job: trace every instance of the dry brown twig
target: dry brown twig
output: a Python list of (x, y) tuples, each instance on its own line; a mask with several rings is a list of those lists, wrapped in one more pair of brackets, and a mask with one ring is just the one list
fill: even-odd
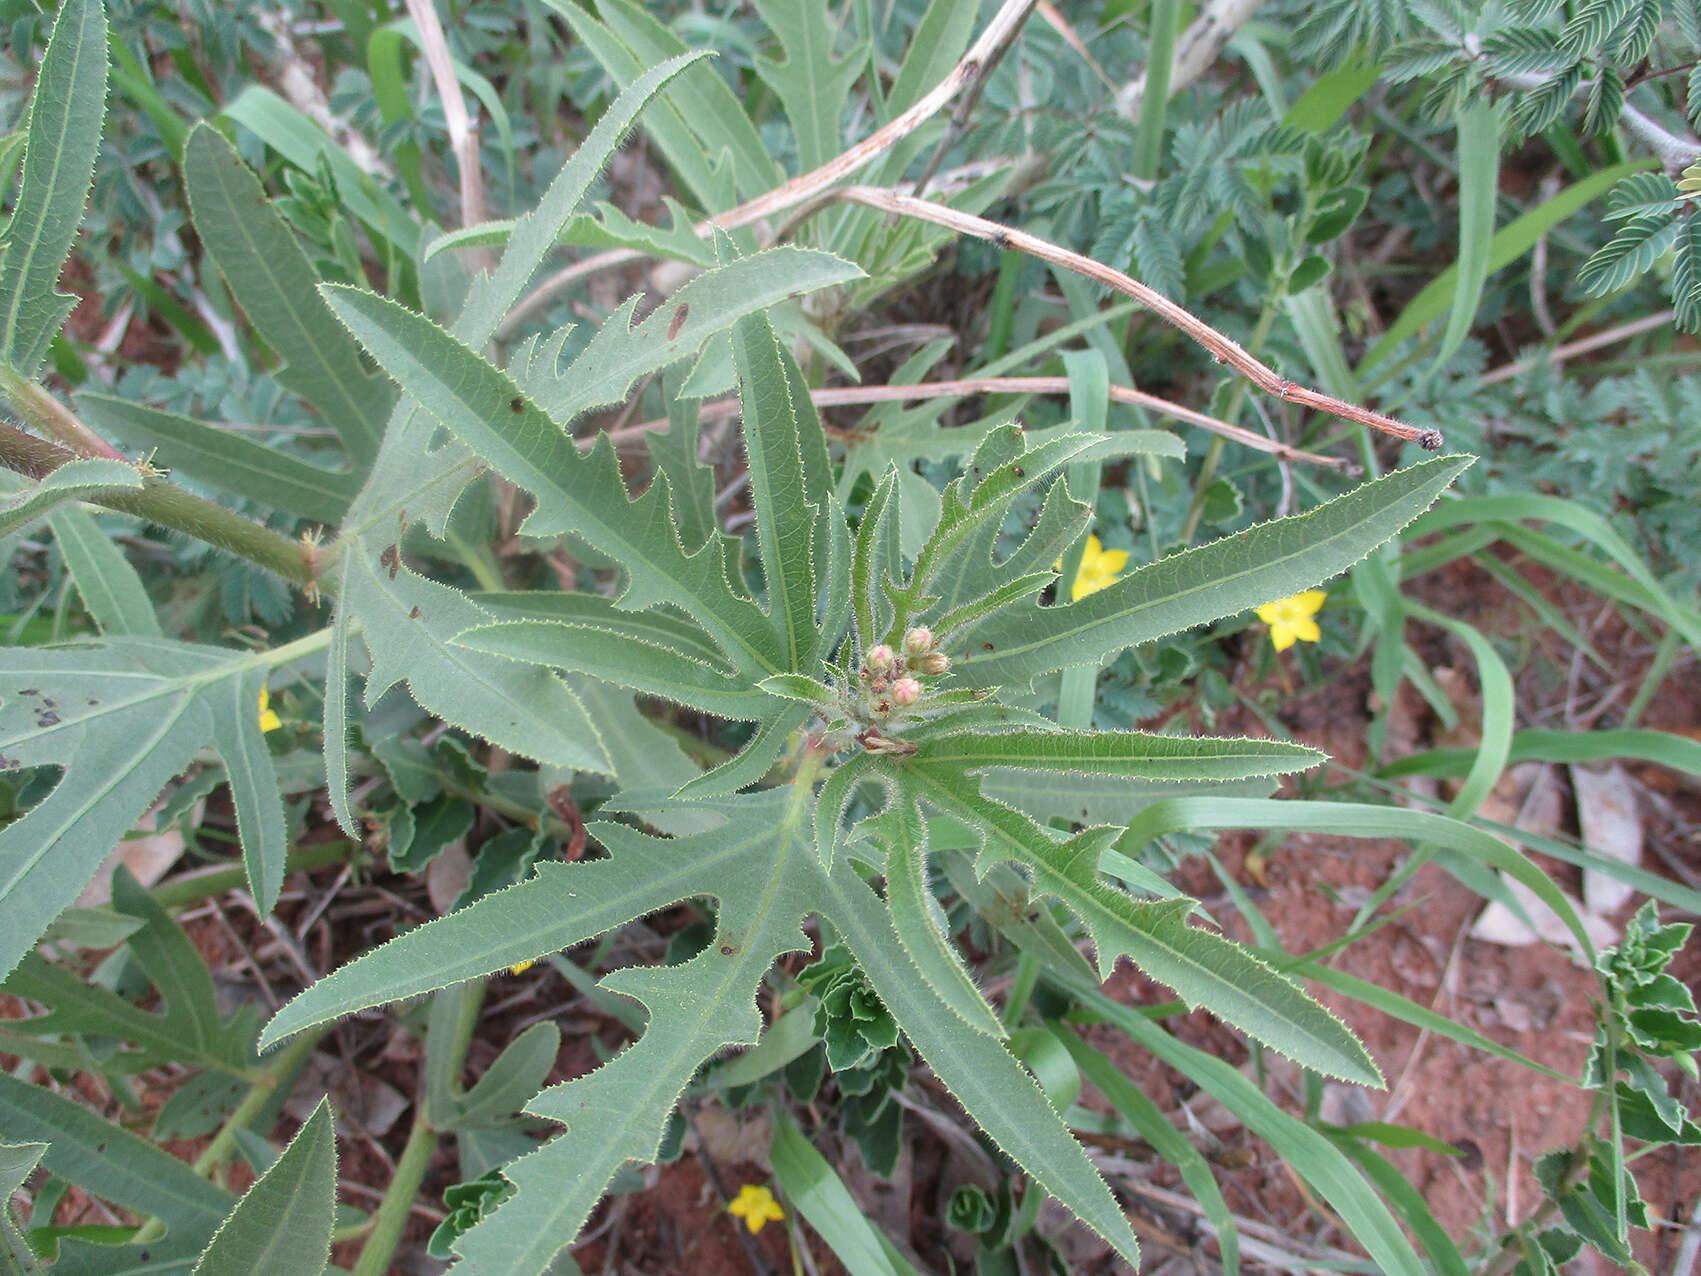
[(1674, 320), (1675, 310), (1667, 309), (1662, 311), (1522, 358), (1485, 373), (1479, 378), (1478, 385), (1484, 387), (1514, 378), (1545, 361), (1560, 363), (1577, 356), (1622, 341), (1646, 331), (1663, 328)]
[[(831, 187), (895, 145), (959, 95), (977, 93), (986, 72), (1011, 44), (1037, 0), (1006, 0), (965, 56), (936, 87), (896, 119), (820, 167), (742, 205), (697, 224), (697, 234), (747, 225), (787, 209), (799, 210), (786, 224), (801, 220), (812, 206), (843, 200), (927, 221), (1047, 260), (1135, 299), (1273, 396), (1375, 428), (1435, 451), (1443, 445), (1439, 430), (1412, 426), (1287, 380), (1181, 306), (1125, 274), (1028, 233), (909, 195), (870, 186)], [(644, 256), (639, 251), (622, 249), (591, 256), (560, 271), (515, 305), (497, 332), (498, 341), (506, 337), (534, 311), (576, 279)], [(1156, 409), (1282, 457), (1345, 468), (1342, 464), (1275, 444), (1251, 432), (1169, 403)], [(1119, 394), (1133, 397), (1141, 392), (1117, 386)]]
[[(446, 127), (459, 172), (461, 203), (461, 225), (468, 228), (486, 219), (477, 127), (469, 115), (455, 72), (444, 31), (433, 0), (406, 0), (406, 7), (419, 32), (421, 49), (443, 108)], [(481, 249), (474, 254), (474, 262), (486, 268), (494, 264), (487, 250)]]
[[(1166, 96), (1172, 98), (1197, 79), (1214, 62), (1221, 51), (1260, 6), (1263, 0), (1211, 0), (1185, 29), (1176, 43)], [(1118, 112), (1132, 120), (1138, 120), (1143, 105), (1149, 70), (1127, 83), (1117, 94), (1116, 105)]]
[(1275, 372), (1236, 343), (1175, 302), (1125, 274), (1085, 256), (1018, 229), (914, 197), (877, 187), (847, 186), (820, 196), (821, 202), (846, 201), (921, 220), (990, 241), (1001, 248), (1020, 251), (1062, 267), (1132, 298), (1207, 350), (1216, 361), (1231, 366), (1265, 392), (1283, 400), (1369, 426), (1432, 451), (1441, 448), (1444, 438), (1439, 430), (1415, 426), (1292, 382)]
[[(983, 377), (910, 384), (836, 387), (813, 389), (810, 396), (817, 407), (845, 406), (886, 401), (901, 401), (986, 394), (1067, 394), (1070, 388), (1066, 376), (1033, 376), (1029, 377)], [(1114, 384), (1109, 387), (1110, 399), (1192, 424), (1288, 461), (1305, 462), (1351, 474), (1359, 472), (1350, 461), (1300, 450), (1209, 415), (1145, 392)], [(645, 432), (665, 429), (669, 423), (663, 418), (606, 430), (609, 440), (617, 445), (640, 438)], [(739, 400), (730, 398), (703, 404), (699, 410), (703, 420), (738, 414)], [(588, 448), (598, 437), (594, 434), (582, 438), (581, 445)]]
[[(1014, 38), (1037, 0), (1006, 0), (966, 54), (941, 82), (900, 116), (813, 171), (800, 176), (744, 204), (696, 224), (695, 233), (705, 237), (715, 230), (741, 227), (805, 203), (891, 149), (960, 94), (976, 85), (983, 65), (995, 60)], [(549, 278), (514, 306), (499, 328), (495, 339), (506, 340), (530, 315), (579, 278), (645, 257), (638, 250), (615, 249), (578, 261)]]

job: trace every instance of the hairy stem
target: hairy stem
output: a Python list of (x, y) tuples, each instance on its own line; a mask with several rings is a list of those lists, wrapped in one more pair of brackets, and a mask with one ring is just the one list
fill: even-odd
[(292, 1076), (299, 1065), (306, 1059), (325, 1033), (321, 1031), (307, 1033), (293, 1040), (272, 1058), (252, 1087), (195, 1162), (193, 1168), (200, 1175), (207, 1176), (226, 1159), (233, 1149), (238, 1132), (248, 1127), (273, 1097), (279, 1085)]
[(50, 434), (75, 451), (84, 455), (124, 461), (128, 460), (120, 452), (93, 432), (39, 383), (20, 376), (10, 368), (0, 365), (0, 393), (21, 418), (45, 434)]
[(354, 1276), (381, 1276), (390, 1270), (390, 1264), (436, 1144), (437, 1133), (426, 1121), (423, 1104), (417, 1104), (415, 1117), (392, 1178), (373, 1220), (371, 1232), (353, 1270)]
[[(300, 588), (311, 591), (315, 584), (316, 552), (312, 546), (291, 539), (234, 512), (173, 485), (152, 471), (141, 469), (142, 489), (114, 489), (85, 497), (91, 503), (140, 517), (151, 523), (182, 532), (266, 568)], [(11, 470), (39, 480), (82, 454), (10, 426), (0, 425), (0, 463)], [(124, 460), (118, 453), (98, 454)]]
[[(817, 407), (988, 394), (1068, 394), (1069, 386), (1066, 376), (983, 376), (903, 385), (866, 385), (812, 389), (809, 394)], [(1108, 387), (1110, 400), (1148, 409), (1157, 415), (1189, 423), (1285, 461), (1308, 463), (1356, 475), (1358, 469), (1349, 460), (1303, 451), (1230, 422), (1131, 387), (1112, 384)], [(605, 431), (610, 441), (618, 445), (641, 439), (645, 433), (666, 431), (669, 423), (664, 417)], [(736, 416), (741, 409), (737, 397), (703, 403), (699, 419), (706, 421)], [(586, 451), (597, 441), (594, 433), (576, 441)]]
[(829, 193), (823, 200), (843, 200), (932, 223), (1038, 257), (1129, 296), (1207, 350), (1216, 361), (1231, 366), (1269, 395), (1380, 430), (1433, 451), (1443, 446), (1443, 436), (1439, 430), (1414, 426), (1290, 381), (1248, 353), (1243, 347), (1161, 293), (1117, 270), (1019, 229), (882, 188), (852, 185)]

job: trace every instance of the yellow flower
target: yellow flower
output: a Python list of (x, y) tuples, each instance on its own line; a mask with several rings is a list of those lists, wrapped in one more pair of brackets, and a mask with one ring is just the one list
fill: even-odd
[(263, 687), (259, 699), (259, 721), (262, 732), (269, 732), (282, 727), (282, 722), (277, 713), (269, 708), (269, 691)]
[[(1076, 601), (1113, 583), (1126, 565), (1129, 556), (1126, 550), (1105, 550), (1095, 535), (1090, 535), (1071, 592), (1072, 601)], [(1061, 570), (1062, 562), (1061, 557), (1054, 566), (1054, 570)]]
[(1309, 590), (1293, 596), (1262, 605), (1256, 609), (1257, 617), (1270, 626), (1271, 639), (1277, 651), (1284, 651), (1296, 641), (1320, 642), (1321, 631), (1313, 617), (1325, 602), (1326, 592), (1319, 590)]
[(767, 1188), (746, 1183), (740, 1190), (738, 1197), (727, 1206), (729, 1212), (743, 1220), (751, 1234), (758, 1233), (768, 1221), (781, 1221), (784, 1217), (784, 1211)]

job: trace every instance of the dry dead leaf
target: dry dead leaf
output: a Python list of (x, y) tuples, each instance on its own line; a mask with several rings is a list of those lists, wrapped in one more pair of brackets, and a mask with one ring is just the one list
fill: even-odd
[(324, 1094), (329, 1094), (339, 1115), (337, 1128), (344, 1129), (344, 1119), (375, 1137), (385, 1135), (410, 1105), (410, 1100), (399, 1090), (368, 1072), (327, 1054), (314, 1052), (284, 1106), (284, 1111), (295, 1120), (305, 1122)]
[(703, 1153), (717, 1165), (745, 1164), (768, 1165), (768, 1150), (772, 1141), (772, 1126), (766, 1114), (757, 1109), (735, 1112), (714, 1104), (706, 1104), (692, 1117), (696, 1137)]
[(465, 848), (464, 839), (457, 839), (443, 848), (426, 866), (426, 880), (428, 896), (433, 907), (440, 916), (447, 914), (470, 882), (472, 861)]
[[(1502, 882), (1535, 924), (1534, 930), (1510, 908), (1498, 900), (1490, 901), (1469, 932), (1472, 938), (1511, 947), (1524, 946), (1540, 941), (1566, 946), (1578, 964), (1587, 965), (1579, 943), (1559, 916), (1521, 883), (1502, 875)], [(1578, 913), (1591, 943), (1598, 949), (1615, 944), (1619, 937), (1619, 930), (1613, 923), (1589, 911), (1575, 898), (1561, 892)]]
[[(143, 887), (150, 887), (159, 881), (184, 852), (185, 840), (178, 826), (155, 832), (160, 804), (156, 804), (135, 824), (142, 834), (124, 839), (102, 864), (75, 902), (76, 906), (88, 908), (107, 906), (111, 901), (111, 883), (116, 867), (122, 863)], [(194, 824), (199, 824), (204, 814), (204, 802), (197, 802), (188, 818)]]
[[(1642, 853), (1643, 833), (1634, 784), (1621, 766), (1616, 764), (1603, 771), (1593, 771), (1579, 765), (1569, 768), (1577, 803), (1580, 830), (1585, 847), (1603, 856), (1631, 866), (1639, 865)], [(1584, 900), (1591, 911), (1605, 916), (1615, 914), (1635, 893), (1634, 889), (1606, 871), (1586, 867), (1583, 882)]]

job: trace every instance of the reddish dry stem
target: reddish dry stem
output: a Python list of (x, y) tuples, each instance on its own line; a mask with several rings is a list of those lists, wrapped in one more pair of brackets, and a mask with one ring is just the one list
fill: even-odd
[(1443, 445), (1440, 430), (1409, 425), (1391, 417), (1296, 384), (1283, 377), (1182, 306), (1122, 272), (1026, 232), (944, 206), (882, 188), (851, 186), (833, 191), (823, 199), (842, 200), (925, 221), (1033, 255), (1131, 297), (1207, 350), (1217, 361), (1228, 364), (1272, 396), (1374, 428), (1434, 451)]

